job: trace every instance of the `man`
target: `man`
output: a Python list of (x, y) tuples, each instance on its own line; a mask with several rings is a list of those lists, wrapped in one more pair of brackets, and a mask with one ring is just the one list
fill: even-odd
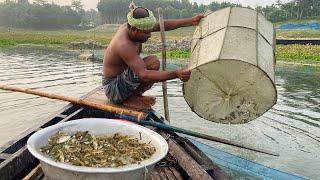
[[(126, 106), (138, 109), (146, 109), (151, 107), (155, 102), (155, 98), (153, 97), (142, 96), (142, 93), (151, 88), (154, 82), (160, 82), (172, 79), (177, 78), (184, 82), (189, 79), (191, 72), (187, 69), (182, 69), (171, 71), (158, 71), (159, 69), (160, 63), (156, 56), (152, 55), (142, 58), (138, 55), (141, 53), (142, 43), (146, 42), (150, 37), (152, 32), (160, 31), (160, 27), (159, 24), (151, 11), (142, 7), (136, 7), (134, 6), (127, 15), (127, 23), (120, 26), (107, 48), (105, 52), (103, 64), (103, 84), (106, 88), (105, 94), (111, 102), (119, 104), (123, 103)], [(192, 18), (176, 20), (165, 20), (164, 23), (165, 30), (172, 30), (180, 27), (198, 25), (199, 22), (204, 16), (200, 14)]]

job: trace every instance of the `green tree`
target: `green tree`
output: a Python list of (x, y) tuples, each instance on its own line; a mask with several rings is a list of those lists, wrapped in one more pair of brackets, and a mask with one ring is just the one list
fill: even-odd
[(50, 4), (44, 0), (36, 0), (33, 4), (29, 4), (27, 0), (20, 0), (16, 2), (12, 1), (7, 1), (4, 3), (0, 3), (0, 25), (9, 27), (36, 28), (62, 28), (60, 27), (71, 28), (80, 23), (84, 15), (84, 10), (78, 8), (78, 11), (73, 10), (70, 6), (61, 6), (54, 4)]
[(71, 6), (73, 10), (76, 10), (74, 11), (81, 12), (79, 11), (83, 10), (83, 6), (81, 0), (72, 0)]
[(34, 4), (35, 2), (35, 4), (43, 6), (43, 5), (48, 4), (48, 1), (46, 0), (35, 0)]
[(121, 23), (126, 21), (125, 16), (128, 11), (128, 5), (130, 4), (131, 0), (101, 0), (98, 4), (97, 8), (102, 15), (106, 23)]
[(176, 9), (171, 6), (169, 6), (165, 8), (164, 11), (164, 18), (167, 19), (173, 18), (177, 19), (175, 18), (180, 18), (180, 11)]

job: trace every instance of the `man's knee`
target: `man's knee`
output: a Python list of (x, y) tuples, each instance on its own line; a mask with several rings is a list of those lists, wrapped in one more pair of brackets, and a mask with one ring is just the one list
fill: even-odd
[(144, 60), (146, 64), (147, 68), (147, 69), (152, 70), (159, 70), (160, 66), (160, 62), (156, 56), (155, 55), (152, 55), (145, 57)]

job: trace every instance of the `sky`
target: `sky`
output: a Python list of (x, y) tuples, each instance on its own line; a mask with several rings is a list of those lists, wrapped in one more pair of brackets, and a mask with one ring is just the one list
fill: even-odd
[[(220, 2), (229, 2), (239, 4), (246, 6), (256, 7), (258, 5), (263, 6), (270, 5), (276, 2), (276, 0), (215, 0), (213, 1)], [(84, 5), (84, 9), (88, 10), (91, 9), (96, 9), (97, 3), (98, 5), (99, 0), (82, 0), (82, 4)], [(52, 1), (56, 4), (63, 5), (71, 5), (71, 2), (72, 0), (48, 0), (48, 2), (52, 2)], [(190, 0), (190, 2), (197, 2), (198, 4), (205, 3), (203, 4), (208, 4), (214, 0)], [(281, 2), (287, 2), (291, 0), (289, 0), (281, 0)], [(29, 2), (33, 2), (35, 0), (29, 0)], [(4, 0), (0, 0), (0, 2), (6, 1)]]

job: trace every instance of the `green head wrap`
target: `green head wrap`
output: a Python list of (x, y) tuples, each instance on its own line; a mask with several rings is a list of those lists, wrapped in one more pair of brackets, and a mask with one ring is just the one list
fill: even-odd
[(148, 12), (149, 16), (147, 17), (137, 19), (133, 18), (133, 13), (136, 8), (132, 10), (127, 14), (127, 20), (129, 25), (136, 28), (140, 30), (149, 30), (153, 28), (156, 22), (156, 19), (153, 14), (149, 9), (145, 8)]

